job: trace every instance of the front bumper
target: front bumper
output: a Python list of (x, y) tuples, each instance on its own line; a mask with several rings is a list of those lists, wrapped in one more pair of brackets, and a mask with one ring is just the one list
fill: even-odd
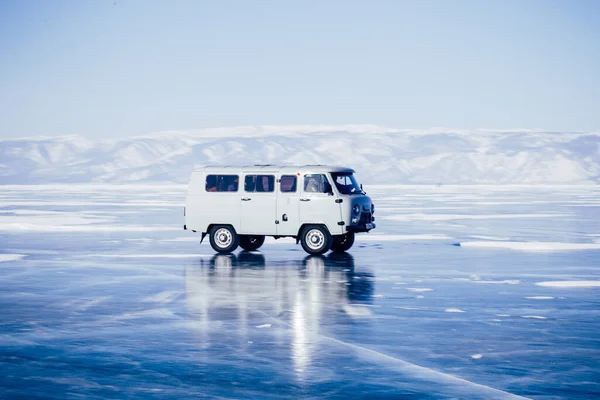
[(372, 213), (368, 211), (363, 210), (359, 216), (352, 218), (351, 224), (347, 226), (346, 230), (349, 232), (367, 232), (376, 227)]
[(347, 226), (346, 230), (349, 232), (355, 232), (353, 233), (363, 232), (367, 232), (376, 227), (376, 223), (368, 223), (364, 224), (361, 224), (357, 225)]

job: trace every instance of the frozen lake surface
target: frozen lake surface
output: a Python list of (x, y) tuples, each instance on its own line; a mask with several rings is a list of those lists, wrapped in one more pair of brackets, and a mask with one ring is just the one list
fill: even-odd
[(0, 391), (2, 398), (305, 398), (538, 398), (600, 398), (600, 187), (436, 186), (403, 186), (366, 188), (376, 204), (377, 230), (359, 236), (349, 254), (309, 257), (292, 241), (268, 241), (260, 251), (217, 257), (206, 242), (198, 246), (200, 235), (182, 229), (185, 186), (4, 186), (0, 194)]

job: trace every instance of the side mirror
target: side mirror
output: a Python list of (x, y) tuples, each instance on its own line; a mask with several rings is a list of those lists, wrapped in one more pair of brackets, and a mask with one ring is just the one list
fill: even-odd
[(330, 195), (333, 195), (333, 192), (331, 184), (329, 182), (325, 182), (324, 185), (324, 192)]

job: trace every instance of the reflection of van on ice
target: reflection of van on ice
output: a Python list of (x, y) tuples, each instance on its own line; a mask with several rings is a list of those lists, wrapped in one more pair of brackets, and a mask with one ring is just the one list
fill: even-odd
[(373, 215), (375, 207), (355, 179), (353, 169), (318, 165), (295, 167), (263, 166), (257, 165), (241, 167), (206, 167), (195, 169), (190, 178), (186, 201), (184, 229), (202, 232), (201, 242), (208, 233), (213, 250), (222, 253), (232, 252), (239, 246), (247, 250), (257, 250), (264, 242), (265, 236), (271, 236), (275, 238), (292, 237), (302, 244), (305, 251), (311, 254), (323, 254), (329, 250), (346, 251), (353, 245), (355, 232), (367, 232), (375, 227)]

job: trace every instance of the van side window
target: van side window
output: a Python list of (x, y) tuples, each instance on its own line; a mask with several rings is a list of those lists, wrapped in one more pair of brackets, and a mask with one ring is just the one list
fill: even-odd
[(216, 192), (216, 188), (217, 176), (215, 175), (207, 175), (206, 179), (205, 190), (208, 192)]
[(331, 191), (331, 186), (327, 178), (324, 174), (308, 174), (304, 176), (304, 192), (313, 193), (327, 193)]
[(236, 175), (207, 175), (206, 179), (206, 183), (205, 190), (208, 192), (238, 192), (238, 185), (239, 177)]
[(247, 192), (254, 192), (256, 187), (256, 175), (246, 175), (245, 179), (244, 190)]
[(258, 175), (257, 178), (257, 184), (256, 191), (259, 192), (274, 192), (274, 180), (275, 180), (273, 175)]
[(245, 180), (245, 192), (274, 192), (274, 183), (275, 179), (273, 175), (246, 175)]
[(285, 193), (296, 192), (297, 183), (297, 179), (295, 175), (282, 175), (280, 181), (280, 190)]

